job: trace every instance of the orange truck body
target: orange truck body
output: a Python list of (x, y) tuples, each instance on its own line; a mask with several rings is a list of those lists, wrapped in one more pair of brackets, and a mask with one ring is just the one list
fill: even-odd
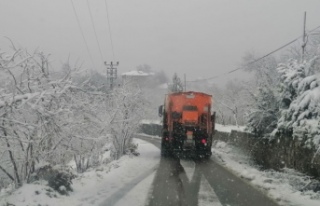
[(214, 129), (214, 115), (211, 114), (212, 100), (212, 96), (201, 92), (187, 91), (189, 92), (182, 92), (167, 94), (165, 100), (163, 107), (159, 110), (159, 114), (163, 115), (163, 119), (162, 146), (161, 151), (163, 155), (169, 154), (192, 153), (201, 156), (207, 157), (211, 155), (212, 138)]

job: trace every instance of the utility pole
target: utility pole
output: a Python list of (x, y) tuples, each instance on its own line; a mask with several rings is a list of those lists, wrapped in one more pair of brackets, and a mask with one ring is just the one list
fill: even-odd
[(188, 90), (187, 89), (186, 80), (186, 74), (184, 74), (184, 91)]
[(117, 67), (119, 64), (119, 63), (118, 61), (115, 65), (111, 60), (110, 64), (106, 64), (108, 63), (106, 62), (103, 63), (107, 66), (107, 80), (110, 86), (111, 91), (112, 90), (114, 86), (115, 82), (117, 79)]
[(302, 58), (301, 58), (303, 62), (305, 53), (305, 48), (307, 43), (306, 34), (306, 12), (304, 12), (304, 16), (303, 27), (303, 36), (302, 51)]

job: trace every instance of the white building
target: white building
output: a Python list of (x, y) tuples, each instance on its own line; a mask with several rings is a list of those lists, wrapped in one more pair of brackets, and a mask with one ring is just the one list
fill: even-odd
[(131, 71), (124, 73), (121, 74), (122, 78), (122, 81), (131, 82), (133, 82), (140, 86), (145, 85), (151, 80), (154, 75), (154, 73), (148, 73), (141, 71), (134, 70), (132, 71)]

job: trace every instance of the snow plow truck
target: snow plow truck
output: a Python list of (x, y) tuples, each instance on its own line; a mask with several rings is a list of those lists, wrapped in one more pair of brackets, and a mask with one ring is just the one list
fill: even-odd
[(215, 113), (211, 114), (212, 96), (204, 93), (191, 91), (172, 93), (166, 95), (164, 105), (159, 106), (159, 116), (163, 117), (163, 123), (161, 143), (161, 156), (188, 156), (204, 158), (209, 158), (212, 154), (211, 150), (212, 142), (215, 126)]

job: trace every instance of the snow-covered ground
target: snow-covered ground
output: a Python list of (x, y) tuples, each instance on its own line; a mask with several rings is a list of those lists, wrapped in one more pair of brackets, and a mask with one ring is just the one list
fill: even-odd
[[(0, 206), (6, 205), (10, 203), (16, 206), (33, 205), (46, 205), (50, 206), (63, 205), (81, 206), (90, 205), (145, 205), (150, 195), (152, 188), (152, 184), (160, 158), (159, 149), (151, 144), (135, 138), (134, 142), (138, 144), (139, 156), (124, 156), (120, 160), (111, 162), (93, 170), (80, 174), (73, 182), (73, 187), (74, 191), (68, 196), (63, 196), (53, 191), (43, 181), (38, 184), (26, 184), (21, 188), (11, 193), (9, 190), (0, 192)], [(224, 142), (216, 141), (213, 148), (213, 159), (223, 165), (235, 174), (241, 177), (263, 191), (281, 204), (287, 206), (320, 206), (320, 193), (316, 193), (311, 191), (304, 192), (300, 192), (311, 180), (304, 175), (290, 169), (286, 169), (282, 172), (278, 172), (273, 170), (261, 171), (244, 152), (233, 146)], [(214, 202), (217, 205), (221, 205), (214, 191), (202, 176), (199, 194), (199, 205), (203, 206), (210, 205)], [(185, 161), (181, 160), (181, 164), (184, 168), (186, 175), (190, 178), (194, 172), (194, 166), (192, 162)], [(226, 130), (231, 130), (231, 128), (223, 128)], [(150, 136), (150, 138), (160, 138), (158, 137)]]
[(72, 206), (99, 205), (144, 205), (154, 178), (156, 166), (158, 165), (160, 158), (159, 149), (151, 144), (144, 141), (134, 139), (135, 142), (138, 146), (139, 156), (125, 156), (118, 160), (79, 175), (73, 182), (73, 187), (74, 191), (68, 196), (63, 196), (53, 191), (43, 182), (37, 185), (35, 184), (26, 184), (21, 188), (11, 194), (9, 191), (2, 191), (0, 194), (0, 205), (6, 205), (6, 203), (10, 203), (16, 206), (35, 205), (45, 205), (49, 206), (68, 205)]
[(154, 119), (152, 120), (148, 119), (144, 119), (140, 121), (140, 124), (155, 124), (162, 125), (161, 120), (159, 119)]
[(281, 205), (290, 206), (320, 206), (320, 192), (316, 193), (312, 191), (300, 192), (301, 188), (302, 189), (310, 183), (310, 178), (291, 169), (284, 169), (281, 173), (273, 170), (261, 171), (257, 165), (254, 165), (251, 159), (239, 149), (222, 141), (217, 141), (212, 149), (214, 158), (219, 162), (230, 170), (235, 174), (249, 181), (251, 184), (265, 192), (273, 199), (277, 200)]

